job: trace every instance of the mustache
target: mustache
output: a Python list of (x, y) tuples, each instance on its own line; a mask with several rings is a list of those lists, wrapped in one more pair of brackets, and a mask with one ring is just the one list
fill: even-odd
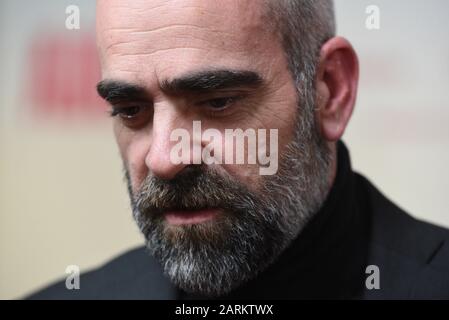
[(142, 213), (156, 216), (162, 214), (166, 211), (179, 210), (199, 210), (209, 208), (220, 208), (232, 212), (245, 210), (247, 204), (254, 203), (253, 195), (245, 186), (231, 178), (223, 176), (216, 171), (205, 165), (194, 165), (185, 169), (171, 180), (164, 180), (155, 176), (150, 173), (143, 182), (140, 190), (133, 199), (133, 205)]

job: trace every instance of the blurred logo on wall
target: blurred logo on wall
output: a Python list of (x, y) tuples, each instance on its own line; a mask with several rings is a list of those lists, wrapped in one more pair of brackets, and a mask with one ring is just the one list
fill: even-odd
[(30, 107), (33, 118), (71, 119), (80, 117), (101, 118), (105, 116), (106, 110), (106, 105), (97, 95), (95, 87), (100, 78), (100, 68), (96, 50), (95, 37), (92, 33), (44, 33), (34, 36), (31, 42), (28, 55), (28, 67), (25, 72), (27, 79), (25, 87), (27, 103)]

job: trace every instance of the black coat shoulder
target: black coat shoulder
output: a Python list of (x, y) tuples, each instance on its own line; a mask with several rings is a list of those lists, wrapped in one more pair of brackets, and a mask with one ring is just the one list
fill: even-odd
[(32, 300), (73, 300), (114, 299), (172, 299), (175, 294), (175, 290), (170, 283), (168, 279), (164, 276), (160, 266), (150, 255), (143, 246), (129, 251), (115, 258), (99, 268), (80, 275), (80, 288), (77, 290), (70, 290), (66, 288), (65, 280), (60, 281), (25, 298)]
[(371, 230), (369, 252), (369, 264), (378, 266), (380, 274), (380, 289), (366, 291), (365, 298), (376, 299), (449, 299), (449, 230), (414, 218), (389, 200), (364, 177), (357, 175), (358, 190), (362, 190), (366, 193), (364, 197), (371, 212)]

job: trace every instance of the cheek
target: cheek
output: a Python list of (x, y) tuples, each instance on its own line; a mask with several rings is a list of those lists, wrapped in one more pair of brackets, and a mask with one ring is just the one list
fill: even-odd
[(125, 166), (128, 171), (131, 181), (131, 186), (134, 193), (138, 191), (143, 181), (148, 176), (148, 168), (145, 163), (145, 159), (150, 147), (150, 138), (146, 135), (130, 132), (124, 128), (114, 128), (116, 139), (121, 157)]
[(223, 165), (224, 170), (234, 179), (238, 181), (242, 184), (246, 186), (250, 191), (256, 192), (260, 190), (262, 186), (261, 187), (262, 181), (262, 177), (259, 173), (259, 167), (256, 165), (246, 165), (240, 164), (242, 165)]
[[(220, 162), (211, 165), (224, 176), (228, 176), (230, 179), (240, 183), (250, 190), (256, 192), (260, 190), (262, 186), (263, 180), (261, 173), (261, 165), (260, 160), (264, 161), (259, 154), (259, 143), (263, 143), (259, 140), (258, 127), (253, 128), (252, 127), (237, 126), (244, 131), (248, 129), (254, 130), (255, 135), (249, 134), (247, 138), (230, 138), (225, 135), (223, 130), (221, 133), (221, 145), (213, 145), (214, 150), (220, 150), (216, 159)], [(270, 146), (265, 146), (270, 154), (272, 150)], [(228, 128), (231, 130), (235, 130), (235, 128)], [(234, 131), (233, 135), (238, 133)], [(264, 162), (265, 166), (268, 163)], [(252, 142), (248, 143), (250, 139)], [(242, 140), (244, 141), (242, 145)]]
[(279, 161), (281, 161), (282, 156), (285, 152), (287, 147), (292, 141), (295, 137), (296, 124), (298, 119), (298, 111), (297, 102), (293, 99), (286, 101), (279, 101), (279, 103), (272, 104), (267, 113), (267, 123), (266, 121), (267, 128), (277, 129), (277, 149), (278, 153)]
[[(251, 191), (257, 192), (262, 189), (265, 178), (262, 171), (268, 175), (277, 174), (282, 156), (287, 146), (292, 140), (294, 136), (295, 122), (297, 115), (297, 110), (294, 92), (288, 95), (289, 99), (274, 99), (269, 102), (264, 104), (257, 112), (252, 114), (240, 121), (236, 121), (229, 125), (229, 129), (234, 129), (239, 128), (243, 130), (251, 129), (256, 131), (256, 149), (249, 147), (248, 143), (244, 144), (243, 156), (245, 160), (245, 164), (226, 164), (222, 162), (218, 167), (223, 170), (225, 174), (245, 185)], [(221, 158), (223, 162), (227, 151), (232, 148), (234, 157), (238, 151), (235, 144), (228, 145), (224, 138), (224, 127), (219, 127), (222, 135), (221, 146)], [(256, 164), (248, 164), (248, 156), (251, 153), (256, 160)], [(266, 138), (261, 141), (259, 140), (262, 135)], [(258, 129), (264, 129), (259, 135)], [(261, 170), (264, 166), (265, 171)], [(265, 147), (261, 150), (258, 148)]]

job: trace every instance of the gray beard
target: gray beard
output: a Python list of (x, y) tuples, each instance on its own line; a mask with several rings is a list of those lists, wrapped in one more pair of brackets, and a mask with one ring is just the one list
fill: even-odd
[[(320, 208), (326, 197), (329, 189), (328, 180), (330, 164), (330, 153), (327, 146), (320, 137), (313, 120), (313, 107), (308, 114), (304, 114), (296, 123), (295, 137), (279, 160), (279, 170), (275, 176), (261, 176), (263, 182), (260, 190), (254, 192), (237, 180), (219, 173), (210, 166), (199, 165), (182, 172), (175, 178), (169, 181), (163, 180), (150, 174), (144, 181), (138, 193), (133, 195), (128, 169), (124, 166), (135, 220), (146, 240), (146, 245), (150, 252), (161, 264), (165, 273), (175, 285), (188, 292), (214, 297), (226, 294), (256, 276), (274, 262), (289, 244), (296, 238), (307, 223)], [(217, 208), (223, 209), (223, 214), (209, 221), (195, 225), (170, 226), (164, 220), (163, 211), (184, 208), (194, 209)]]

